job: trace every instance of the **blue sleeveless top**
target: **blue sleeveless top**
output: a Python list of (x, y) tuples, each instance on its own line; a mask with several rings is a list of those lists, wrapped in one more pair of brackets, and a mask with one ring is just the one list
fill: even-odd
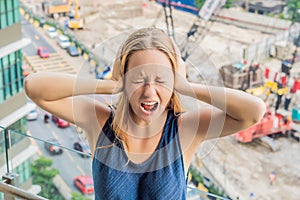
[(96, 200), (115, 200), (119, 199), (134, 200), (159, 200), (163, 199), (172, 200), (186, 200), (187, 179), (184, 170), (184, 166), (182, 154), (180, 146), (179, 137), (177, 133), (178, 117), (174, 115), (173, 110), (169, 110), (165, 125), (158, 145), (155, 151), (147, 160), (140, 164), (137, 164), (129, 160), (123, 146), (122, 142), (119, 141), (111, 127), (113, 116), (112, 111), (109, 118), (106, 122), (98, 139), (92, 165), (93, 176)]

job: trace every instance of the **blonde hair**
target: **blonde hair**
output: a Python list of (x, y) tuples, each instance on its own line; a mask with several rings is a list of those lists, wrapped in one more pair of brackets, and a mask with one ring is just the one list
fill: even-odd
[[(172, 40), (165, 34), (163, 30), (156, 28), (142, 28), (132, 33), (119, 48), (113, 67), (112, 78), (113, 80), (118, 81), (123, 77), (127, 71), (127, 64), (130, 57), (134, 52), (147, 49), (155, 49), (159, 50), (165, 54), (169, 59), (172, 66), (173, 73), (175, 74), (177, 67), (177, 57), (174, 44)], [(120, 95), (117, 104), (114, 119), (113, 117), (112, 127), (116, 134), (119, 139), (123, 140), (126, 146), (128, 147), (127, 143), (126, 130), (122, 130), (125, 124), (125, 120), (128, 119), (129, 109), (129, 101), (126, 96), (124, 90)], [(174, 114), (182, 112), (182, 107), (176, 91), (174, 91), (171, 97), (169, 104), (169, 108), (174, 110)]]

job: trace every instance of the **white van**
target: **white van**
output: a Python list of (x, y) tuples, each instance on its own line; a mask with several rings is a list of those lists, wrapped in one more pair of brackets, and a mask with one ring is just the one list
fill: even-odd
[(65, 49), (70, 46), (70, 42), (68, 37), (64, 35), (59, 35), (57, 38), (57, 42), (60, 47)]
[(52, 27), (48, 27), (46, 30), (46, 34), (51, 38), (53, 38), (57, 37), (58, 33), (57, 34), (56, 28)]

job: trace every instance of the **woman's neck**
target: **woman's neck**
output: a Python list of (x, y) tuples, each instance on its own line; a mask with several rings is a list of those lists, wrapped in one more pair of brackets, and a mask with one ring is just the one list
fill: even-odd
[(133, 117), (128, 117), (127, 130), (127, 136), (141, 139), (145, 139), (153, 137), (161, 133), (163, 128), (164, 128), (165, 123), (168, 113), (167, 111), (164, 111), (158, 118), (154, 120), (150, 123), (146, 125), (140, 125), (135, 122), (132, 118)]

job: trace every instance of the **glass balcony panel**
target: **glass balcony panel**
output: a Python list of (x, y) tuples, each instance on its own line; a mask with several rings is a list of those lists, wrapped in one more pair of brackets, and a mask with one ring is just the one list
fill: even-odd
[(6, 145), (5, 141), (5, 132), (6, 130), (2, 127), (0, 127), (0, 135), (1, 133), (0, 138), (0, 173), (1, 173), (0, 175), (4, 174), (8, 172), (7, 163), (9, 159), (8, 158), (8, 151), (6, 150), (6, 146), (7, 144), (8, 146), (8, 142)]
[[(74, 150), (74, 144), (81, 140), (80, 144), (87, 144), (78, 133), (74, 127), (69, 127), (72, 134), (54, 134), (40, 133), (33, 133), (34, 131), (26, 133), (22, 133), (11, 130), (8, 131), (10, 137), (8, 137), (10, 146), (8, 150), (9, 158), (9, 168), (11, 172), (18, 174), (17, 180), (19, 184), (18, 187), (31, 193), (39, 195), (48, 199), (58, 199), (69, 198), (73, 195), (82, 195), (80, 190), (74, 185), (74, 178), (81, 175), (93, 177), (92, 176), (91, 166), (92, 160), (90, 153), (83, 153), (80, 151)], [(200, 190), (191, 184), (189, 183), (187, 193), (187, 200), (194, 200), (198, 199), (203, 200), (214, 199), (218, 199), (222, 200), (227, 198), (222, 197)], [(45, 190), (45, 186), (41, 186), (43, 181), (51, 181), (57, 190), (57, 192), (48, 194), (49, 191)], [(85, 198), (90, 199), (94, 199), (93, 194), (85, 194)], [(0, 129), (2, 142), (4, 139), (3, 135), (3, 130)], [(5, 155), (5, 147), (3, 144), (0, 148), (4, 150)], [(62, 195), (59, 197), (53, 197), (58, 193)], [(67, 131), (62, 128), (62, 132)], [(2, 169), (3, 166), (4, 161), (1, 165)], [(54, 178), (50, 176), (54, 174)], [(2, 194), (0, 194), (0, 200)]]
[(187, 200), (229, 200), (229, 198), (222, 197), (208, 192), (206, 192), (197, 188), (195, 188), (195, 186), (191, 184), (188, 185), (187, 194)]
[[(42, 190), (40, 193), (35, 193), (49, 199), (64, 199), (72, 196), (72, 193), (78, 193), (75, 195), (82, 195), (85, 191), (77, 188), (74, 184), (74, 178), (81, 175), (92, 177), (91, 165), (92, 159), (91, 155), (87, 152), (81, 152), (74, 149), (74, 143), (80, 141), (82, 145), (86, 143), (80, 139), (75, 130), (74, 135), (62, 134), (56, 137), (52, 134), (41, 133), (41, 135), (33, 136), (37, 133), (22, 133), (11, 130), (9, 130), (9, 139), (11, 145), (9, 149), (9, 164), (11, 172), (18, 174), (19, 187), (30, 192)], [(49, 196), (45, 195), (49, 193), (42, 183), (46, 181), (48, 185), (50, 179), (57, 190), (57, 192), (52, 192)], [(84, 196), (88, 199), (94, 199), (93, 194), (85, 194)], [(61, 193), (61, 197), (55, 197), (50, 195), (56, 195), (56, 193)], [(71, 129), (74, 127), (67, 127)]]

